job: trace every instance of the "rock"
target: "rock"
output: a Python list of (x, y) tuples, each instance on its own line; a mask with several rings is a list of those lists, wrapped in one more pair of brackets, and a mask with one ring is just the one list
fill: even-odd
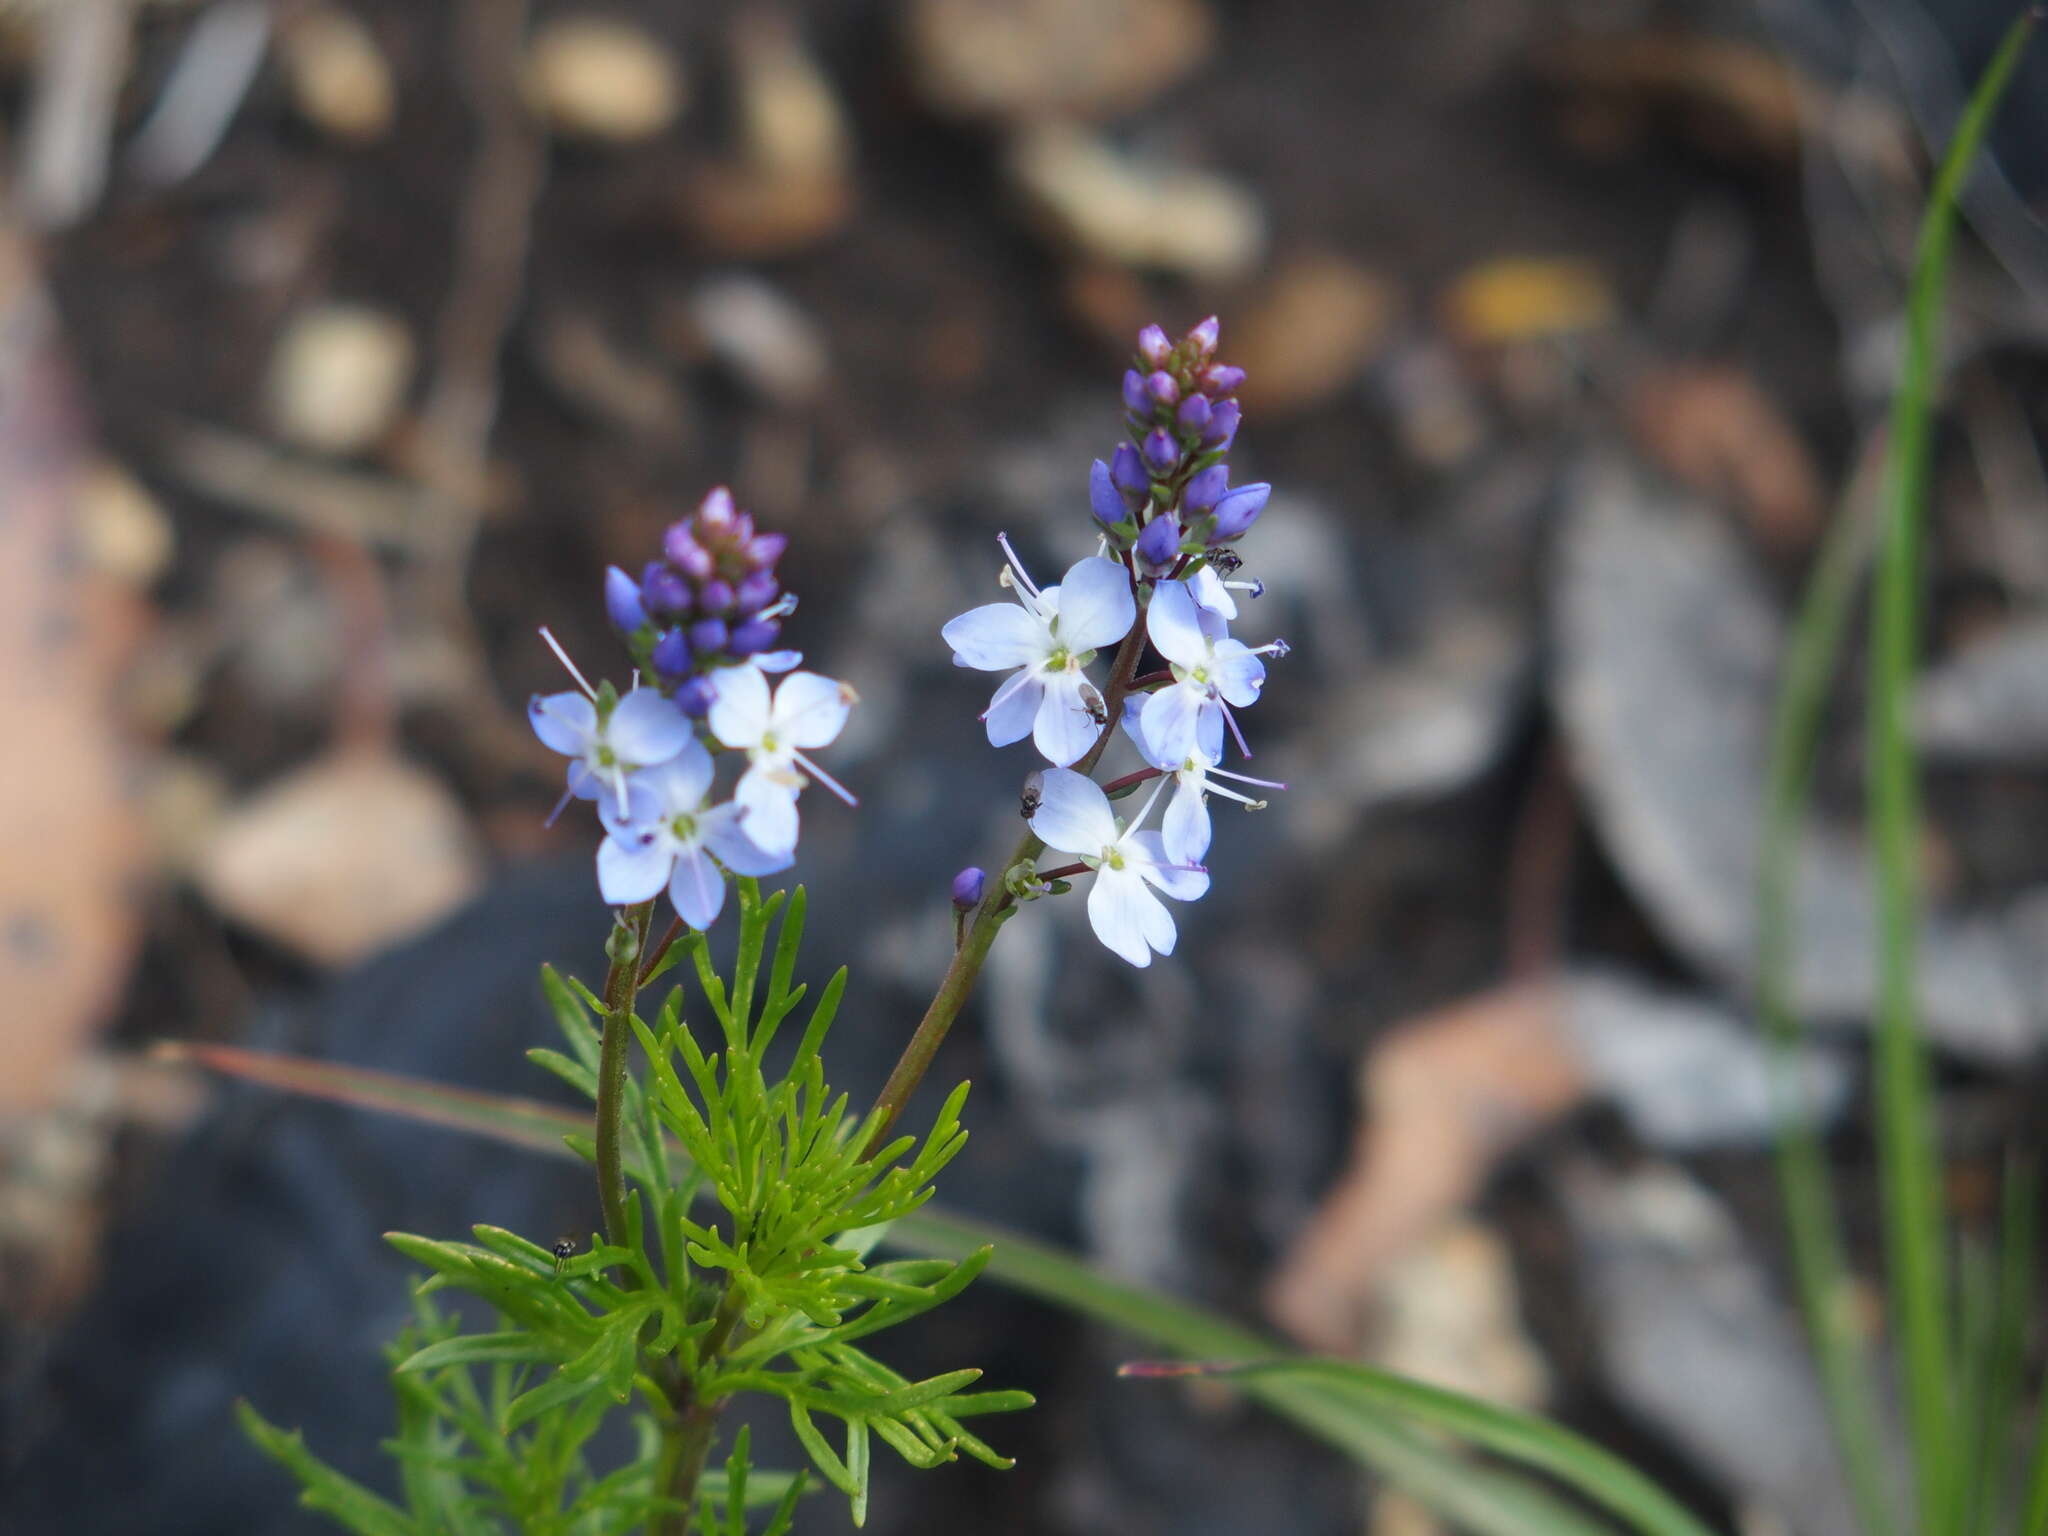
[(523, 82), (529, 103), (553, 130), (568, 137), (617, 144), (638, 143), (662, 133), (678, 118), (688, 95), (674, 59), (662, 44), (638, 26), (620, 18), (584, 13), (560, 16), (540, 26), (529, 45)]
[(85, 556), (96, 569), (132, 587), (140, 589), (151, 586), (168, 568), (174, 550), (174, 537), (168, 517), (150, 493), (119, 464), (102, 458), (88, 470), (78, 491), (77, 525)]
[[(1771, 1048), (1749, 1022), (1704, 999), (1654, 989), (1617, 973), (1590, 971), (1571, 974), (1566, 983), (1565, 1025), (1600, 1096), (1616, 1104), (1636, 1135), (1652, 1146), (1672, 1151), (1762, 1143), (1770, 1138), (1777, 1119)], [(1795, 1069), (1805, 1113), (1817, 1122), (1831, 1121), (1845, 1104), (1852, 1081), (1848, 1063), (1838, 1051), (1802, 1050)]]
[(1349, 383), (1370, 363), (1385, 335), (1395, 304), (1394, 294), (1385, 281), (1339, 256), (1307, 256), (1283, 266), (1245, 315), (1231, 324), (1230, 359), (1247, 372), (1240, 394), (1248, 411), (1280, 416), (1321, 402)]
[(1801, 1536), (1848, 1536), (1857, 1529), (1846, 1501), (1809, 1347), (1798, 1320), (1778, 1297), (1729, 1215), (1708, 1192), (1675, 1166), (1654, 1164), (1621, 1178), (1580, 1161), (1568, 1167), (1562, 1185), (1604, 1373), (1620, 1401), (1655, 1424), (1723, 1486), (1784, 1516)]
[(339, 5), (320, 4), (288, 12), (278, 38), (282, 61), (295, 107), (303, 117), (330, 136), (348, 144), (368, 144), (388, 135), (396, 112), (396, 91), (391, 69), (370, 30), (354, 12)]
[[(1784, 629), (1745, 547), (1714, 509), (1613, 458), (1587, 464), (1563, 499), (1567, 510), (1550, 573), (1554, 703), (1593, 822), (1623, 878), (1668, 941), (1701, 970), (1740, 996), (1753, 992), (1756, 959), (1755, 904), (1763, 776)], [(1919, 972), (1923, 1028), (1939, 1045), (1980, 1060), (2012, 1060), (2038, 1044), (2046, 1021), (2031, 982), (2027, 950), (2009, 937), (2001, 916), (1935, 907), (1923, 926)], [(1814, 1022), (1865, 1023), (1873, 1011), (1875, 923), (1869, 862), (1859, 840), (1818, 822), (1804, 832), (1794, 903), (1797, 934), (1793, 1005)]]
[(1030, 207), (1058, 237), (1087, 256), (1125, 266), (1158, 270), (1206, 282), (1226, 282), (1246, 275), (1263, 256), (1266, 237), (1265, 215), (1252, 195), (1236, 184), (1201, 170), (1137, 160), (1071, 124), (1047, 123), (1024, 129), (1012, 143), (1007, 163), (1009, 174)]
[(744, 12), (734, 23), (731, 44), (737, 154), (694, 168), (680, 209), (687, 223), (711, 246), (727, 255), (757, 257), (782, 254), (807, 247), (840, 228), (854, 207), (851, 134), (834, 88), (804, 46), (796, 29), (775, 12)]
[(1369, 1357), (1373, 1363), (1403, 1375), (1508, 1407), (1532, 1408), (1543, 1402), (1549, 1375), (1541, 1356), (1521, 1329), (1512, 1258), (1505, 1243), (1492, 1231), (1469, 1218), (1448, 1221), (1435, 1235), (1389, 1267), (1379, 1287), (1376, 1324)]
[(1957, 761), (2016, 764), (2039, 763), (2048, 753), (2048, 618), (2036, 617), (2012, 622), (1921, 675), (1913, 705), (1917, 738), (1926, 750)]
[(917, 0), (908, 7), (905, 25), (911, 65), (921, 94), (935, 109), (961, 116), (1017, 120), (1053, 116), (1106, 117), (1130, 114), (1198, 67), (1214, 49), (1214, 20), (1202, 0)]
[(327, 301), (302, 312), (290, 322), (273, 355), (267, 386), (269, 414), (279, 434), (297, 446), (337, 457), (360, 453), (378, 442), (396, 419), (410, 382), (414, 359), (413, 339), (403, 322), (387, 312), (365, 304)]
[(481, 883), (482, 865), (463, 811), (440, 781), (423, 770), (378, 751), (358, 750), (335, 754), (289, 773), (228, 813), (198, 863), (197, 878), (202, 892), (224, 915), (324, 965), (345, 964), (418, 932), (465, 901)]
[(803, 406), (815, 399), (828, 374), (829, 363), (821, 330), (813, 319), (771, 283), (750, 274), (737, 272), (714, 276), (699, 284), (688, 301), (688, 315), (707, 350), (754, 392), (770, 402), (788, 409)]

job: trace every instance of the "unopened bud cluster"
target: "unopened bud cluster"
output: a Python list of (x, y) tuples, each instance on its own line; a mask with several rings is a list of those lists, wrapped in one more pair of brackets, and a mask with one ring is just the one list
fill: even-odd
[(1219, 327), (1212, 315), (1175, 342), (1157, 324), (1145, 327), (1122, 385), (1127, 441), (1119, 443), (1107, 464), (1097, 459), (1091, 469), (1090, 496), (1095, 516), (1118, 552), (1129, 551), (1145, 575), (1170, 574), (1186, 557), (1225, 546), (1244, 534), (1264, 509), (1271, 487), (1263, 483), (1230, 487), (1227, 457), (1242, 417), (1236, 395), (1245, 378), (1243, 369), (1216, 361)]
[(664, 534), (661, 558), (647, 564), (638, 582), (617, 566), (607, 570), (607, 610), (640, 665), (655, 673), (687, 714), (701, 718), (713, 697), (709, 675), (717, 668), (771, 650), (779, 639), (782, 619), (794, 608), (794, 599), (783, 592), (774, 568), (789, 544), (786, 534), (757, 531), (750, 514), (737, 509), (728, 490), (720, 486), (706, 496), (695, 513), (671, 525)]

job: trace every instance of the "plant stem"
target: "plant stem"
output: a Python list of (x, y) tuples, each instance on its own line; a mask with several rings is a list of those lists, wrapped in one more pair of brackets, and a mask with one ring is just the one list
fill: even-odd
[(618, 1247), (627, 1245), (626, 1199), (620, 1138), (631, 1014), (639, 987), (640, 961), (655, 904), (651, 900), (627, 909), (616, 923), (607, 947), (611, 961), (603, 988), (604, 1013), (596, 1104), (595, 1143), (599, 1193), (608, 1242)]
[[(976, 910), (928, 1008), (878, 1096), (871, 1114), (879, 1117), (863, 1156), (871, 1156), (886, 1143), (898, 1118), (923, 1079), (953, 1023), (972, 992), (1000, 925), (1016, 902), (1001, 878), (992, 883)], [(1116, 654), (1106, 695), (1106, 717), (1111, 723), (1119, 719), (1124, 696), (1129, 692), (1147, 636), (1141, 613)], [(1046, 845), (1033, 833), (1027, 832), (1001, 867), (1004, 873), (1018, 865), (1035, 861)], [(1107, 724), (1088, 753), (1072, 766), (1084, 776), (1093, 773), (1115, 729)]]
[(664, 1496), (683, 1505), (680, 1513), (659, 1515), (650, 1525), (650, 1536), (687, 1536), (694, 1521), (696, 1492), (726, 1399), (703, 1397), (695, 1384), (715, 1376), (722, 1356), (739, 1327), (744, 1305), (736, 1288), (728, 1287), (698, 1350), (697, 1365), (675, 1399), (675, 1415), (664, 1429), (661, 1458), (657, 1476)]

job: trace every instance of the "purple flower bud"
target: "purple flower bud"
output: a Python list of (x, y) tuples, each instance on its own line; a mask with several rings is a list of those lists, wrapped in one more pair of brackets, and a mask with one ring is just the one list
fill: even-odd
[(670, 563), (692, 580), (701, 582), (715, 573), (715, 559), (693, 536), (689, 525), (680, 523), (671, 526), (665, 535), (664, 550)]
[(985, 887), (985, 872), (979, 867), (970, 866), (961, 870), (951, 881), (951, 901), (956, 910), (968, 912), (980, 904)]
[(1214, 525), (1206, 541), (1211, 545), (1227, 543), (1243, 535), (1259, 517), (1270, 495), (1270, 483), (1259, 482), (1236, 488), (1223, 497), (1217, 505)]
[(779, 594), (779, 584), (773, 573), (763, 570), (748, 574), (736, 585), (734, 605), (737, 612), (744, 615), (751, 615), (772, 603)]
[(665, 632), (653, 647), (650, 659), (655, 671), (665, 678), (677, 678), (689, 673), (692, 665), (692, 656), (686, 636), (680, 627)]
[(700, 655), (711, 655), (724, 651), (729, 638), (729, 631), (724, 619), (708, 618), (689, 625), (688, 640), (693, 651)]
[(731, 542), (736, 545), (743, 547), (755, 537), (754, 521), (750, 513), (741, 512), (734, 518), (726, 531)]
[(708, 677), (701, 674), (684, 679), (677, 687), (673, 697), (674, 702), (684, 715), (694, 719), (705, 717), (716, 696)]
[(1149, 496), (1150, 478), (1136, 448), (1128, 442), (1122, 442), (1117, 445), (1111, 460), (1110, 478), (1119, 491), (1129, 498), (1142, 499)]
[(700, 504), (697, 514), (707, 528), (722, 528), (732, 523), (737, 510), (728, 487), (718, 486), (707, 493)]
[(1163, 406), (1172, 406), (1178, 403), (1180, 395), (1179, 386), (1171, 375), (1163, 371), (1155, 371), (1145, 378), (1145, 390), (1151, 401)]
[(1149, 368), (1162, 368), (1170, 356), (1173, 345), (1161, 326), (1150, 323), (1140, 331), (1137, 340), (1137, 352)]
[(1105, 527), (1113, 528), (1127, 519), (1129, 512), (1120, 493), (1113, 482), (1110, 469), (1103, 461), (1096, 459), (1090, 467), (1089, 493), (1092, 513)]
[(658, 561), (649, 564), (642, 575), (641, 598), (645, 613), (659, 619), (678, 617), (689, 609), (691, 597), (687, 584), (670, 566)]
[(639, 586), (631, 576), (616, 566), (607, 566), (605, 578), (605, 597), (608, 615), (614, 627), (623, 634), (633, 634), (647, 621)]
[(1170, 515), (1161, 515), (1146, 525), (1136, 540), (1134, 551), (1141, 564), (1154, 574), (1171, 567), (1178, 557), (1181, 535), (1177, 519)]
[(777, 532), (770, 532), (757, 535), (749, 541), (746, 552), (748, 560), (758, 568), (765, 571), (775, 565), (787, 549), (789, 540), (787, 535)]
[(1214, 407), (1207, 428), (1203, 431), (1202, 443), (1205, 448), (1229, 448), (1240, 423), (1241, 409), (1236, 400), (1223, 400)]
[(1220, 324), (1217, 316), (1212, 314), (1188, 332), (1185, 340), (1194, 344), (1200, 357), (1205, 361), (1214, 354), (1220, 338)]
[(698, 592), (698, 607), (707, 614), (722, 615), (732, 610), (736, 594), (731, 583), (716, 578), (703, 584)]
[(1142, 456), (1147, 466), (1157, 475), (1163, 475), (1172, 469), (1179, 456), (1179, 446), (1171, 434), (1162, 428), (1155, 428), (1145, 438), (1142, 447)]
[(1142, 417), (1149, 415), (1152, 403), (1146, 391), (1144, 377), (1133, 368), (1124, 373), (1122, 388), (1123, 403), (1132, 414)]
[(1210, 402), (1205, 396), (1198, 393), (1189, 395), (1182, 401), (1176, 414), (1176, 424), (1184, 432), (1202, 433), (1208, 426), (1211, 419), (1212, 409)]
[(1190, 479), (1184, 492), (1182, 504), (1185, 510), (1191, 513), (1204, 513), (1215, 507), (1228, 489), (1228, 465), (1218, 463), (1200, 472)]
[(738, 657), (750, 656), (769, 648), (778, 638), (781, 626), (778, 620), (754, 618), (740, 624), (732, 629), (726, 648), (729, 653)]
[(1200, 386), (1203, 392), (1214, 398), (1225, 398), (1234, 394), (1246, 378), (1245, 370), (1236, 366), (1218, 364), (1205, 368), (1200, 378)]

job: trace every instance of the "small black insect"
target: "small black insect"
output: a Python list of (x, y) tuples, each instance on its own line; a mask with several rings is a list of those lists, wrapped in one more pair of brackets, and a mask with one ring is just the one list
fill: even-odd
[(551, 1251), (555, 1260), (554, 1275), (558, 1279), (566, 1262), (575, 1254), (576, 1244), (575, 1238), (566, 1236), (559, 1239), (552, 1247)]
[(1042, 774), (1034, 770), (1026, 779), (1020, 795), (1020, 816), (1028, 821), (1040, 807), (1042, 795)]
[(1210, 565), (1217, 570), (1220, 575), (1227, 576), (1234, 574), (1242, 565), (1242, 558), (1232, 549), (1218, 549), (1210, 553), (1209, 558)]
[(1106, 704), (1101, 692), (1092, 685), (1084, 684), (1082, 690), (1083, 705), (1092, 722), (1100, 727), (1108, 723)]

